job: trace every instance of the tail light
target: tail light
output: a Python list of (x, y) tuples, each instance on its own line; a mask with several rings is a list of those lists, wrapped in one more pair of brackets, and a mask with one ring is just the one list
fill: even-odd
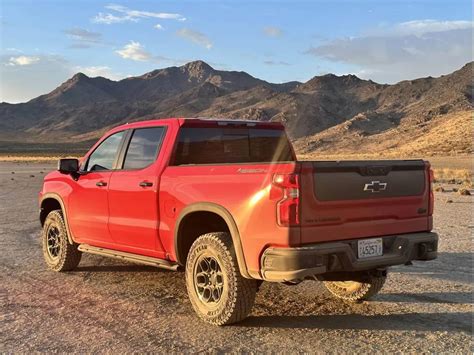
[(295, 174), (275, 174), (273, 178), (272, 184), (274, 192), (270, 194), (275, 196), (275, 190), (279, 190), (279, 197), (282, 197), (277, 203), (277, 216), (278, 224), (282, 226), (288, 226), (299, 225), (300, 221), (299, 216), (299, 175)]
[(430, 188), (429, 193), (429, 207), (428, 214), (430, 217), (433, 213), (434, 209), (434, 198), (433, 185), (435, 180), (434, 173), (434, 172), (430, 167), (429, 172), (429, 184)]

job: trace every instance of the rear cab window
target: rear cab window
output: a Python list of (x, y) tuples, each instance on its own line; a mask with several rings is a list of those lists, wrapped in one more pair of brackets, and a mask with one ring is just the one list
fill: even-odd
[(125, 170), (140, 169), (147, 167), (155, 161), (158, 155), (165, 131), (165, 127), (162, 126), (158, 127), (140, 128), (134, 130), (124, 159), (123, 168)]
[(174, 158), (174, 165), (205, 164), (250, 163), (284, 162), (295, 161), (293, 150), (284, 130), (279, 128), (275, 129), (271, 128), (239, 127), (182, 127), (178, 135)]

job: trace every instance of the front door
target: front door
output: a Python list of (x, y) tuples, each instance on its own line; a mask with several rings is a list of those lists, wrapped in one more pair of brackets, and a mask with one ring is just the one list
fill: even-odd
[(68, 218), (71, 230), (76, 242), (103, 245), (112, 242), (108, 228), (109, 209), (108, 198), (108, 191), (113, 169), (117, 159), (119, 149), (126, 133), (122, 131), (111, 135), (103, 140), (89, 156), (84, 167), (82, 172), (77, 181), (73, 182), (74, 186), (68, 200)]
[(126, 151), (123, 158), (121, 169), (114, 171), (111, 177), (109, 187), (109, 230), (114, 241), (122, 250), (156, 256), (163, 250), (159, 239), (158, 228), (159, 218), (158, 197), (159, 183), (160, 149), (165, 133), (165, 127), (158, 127), (140, 128), (133, 131)]

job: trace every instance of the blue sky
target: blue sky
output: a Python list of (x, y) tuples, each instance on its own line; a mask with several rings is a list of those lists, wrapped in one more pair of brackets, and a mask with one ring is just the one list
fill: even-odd
[(50, 91), (80, 70), (90, 76), (104, 76), (114, 80), (141, 74), (159, 68), (183, 64), (192, 60), (202, 59), (217, 69), (244, 71), (273, 83), (293, 80), (306, 81), (314, 76), (331, 72), (339, 75), (350, 73), (379, 82), (388, 83), (430, 75), (435, 76), (451, 72), (472, 59), (472, 9), (470, 1), (393, 1), (188, 1), (46, 1), (0, 0), (0, 80), (0, 101), (23, 102)]

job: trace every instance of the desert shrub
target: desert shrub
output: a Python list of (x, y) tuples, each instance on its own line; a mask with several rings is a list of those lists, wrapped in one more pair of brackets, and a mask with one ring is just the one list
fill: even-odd
[(469, 169), (460, 169), (442, 168), (439, 169), (434, 169), (434, 173), (436, 181), (441, 182), (455, 184), (464, 184), (468, 186), (472, 184), (473, 180), (473, 176)]

